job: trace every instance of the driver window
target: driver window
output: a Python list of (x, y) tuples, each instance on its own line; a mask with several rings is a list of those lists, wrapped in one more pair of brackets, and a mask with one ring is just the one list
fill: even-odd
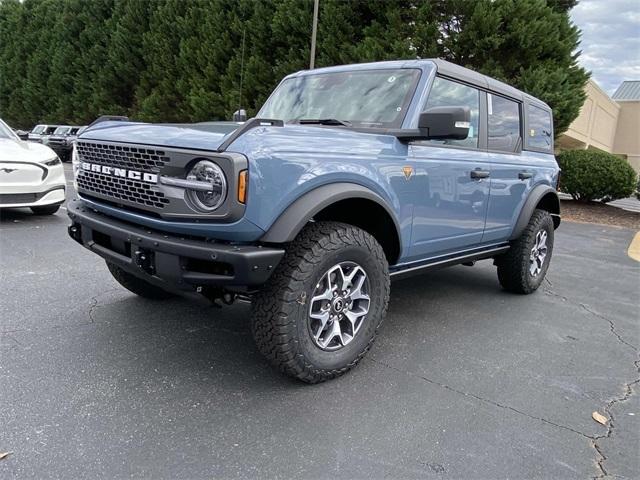
[(465, 106), (470, 108), (470, 122), (471, 124), (468, 137), (463, 140), (429, 140), (430, 143), (449, 145), (454, 145), (473, 148), (478, 148), (479, 97), (479, 91), (472, 87), (442, 78), (436, 76), (423, 111), (432, 107), (449, 106)]

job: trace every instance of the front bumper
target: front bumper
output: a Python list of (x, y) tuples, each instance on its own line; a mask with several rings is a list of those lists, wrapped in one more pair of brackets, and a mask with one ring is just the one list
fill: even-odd
[(250, 290), (258, 287), (267, 281), (284, 254), (284, 250), (253, 245), (233, 245), (188, 238), (141, 227), (109, 217), (85, 206), (79, 200), (68, 203), (68, 214), (72, 221), (68, 231), (71, 238), (95, 253), (127, 271), (156, 285), (169, 290), (194, 291), (201, 287), (227, 288), (231, 290)]
[(66, 182), (62, 165), (48, 166), (32, 162), (0, 162), (0, 208), (11, 208), (54, 205), (64, 203)]

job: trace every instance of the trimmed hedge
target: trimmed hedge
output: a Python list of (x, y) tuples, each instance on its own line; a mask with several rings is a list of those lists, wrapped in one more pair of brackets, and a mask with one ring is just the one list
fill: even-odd
[(598, 200), (606, 203), (614, 200), (631, 196), (635, 191), (638, 180), (638, 176), (626, 160), (608, 153), (594, 150), (569, 150), (561, 152), (556, 158), (562, 170), (560, 190), (571, 195), (576, 200), (586, 202)]

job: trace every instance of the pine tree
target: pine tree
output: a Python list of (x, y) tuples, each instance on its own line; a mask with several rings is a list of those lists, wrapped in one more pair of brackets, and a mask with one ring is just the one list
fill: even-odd
[(470, 2), (463, 0), (438, 0), (432, 19), (439, 25), (438, 56), (504, 81), (547, 102), (554, 110), (555, 134), (560, 135), (578, 114), (585, 97), (584, 88), (589, 75), (578, 63), (579, 30), (570, 21), (567, 10), (560, 7), (571, 2), (554, 2), (554, 9), (543, 0), (502, 0)]
[(182, 0), (159, 0), (153, 2), (149, 17), (149, 30), (142, 34), (142, 45), (146, 66), (145, 70), (140, 74), (140, 82), (136, 90), (136, 97), (135, 101), (139, 108), (136, 113), (136, 117), (142, 120), (154, 121), (179, 122), (184, 120), (183, 114), (185, 101), (183, 92), (176, 88), (181, 75), (180, 69), (177, 61), (179, 56), (181, 42), (191, 27), (185, 24), (185, 15), (189, 7), (189, 3)]

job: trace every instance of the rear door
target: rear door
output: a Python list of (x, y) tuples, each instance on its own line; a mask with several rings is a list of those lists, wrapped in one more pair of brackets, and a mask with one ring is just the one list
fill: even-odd
[(484, 237), (483, 242), (506, 240), (509, 236), (512, 228), (526, 198), (531, 189), (536, 173), (534, 164), (530, 160), (528, 156), (522, 153), (523, 106), (521, 102), (491, 93), (487, 93), (487, 113), (488, 153), (491, 164), (490, 197)]
[(485, 148), (483, 127), (480, 122), (484, 93), (472, 86), (441, 77), (436, 77), (423, 110), (438, 106), (465, 106), (471, 109), (471, 126), (468, 138), (464, 140), (426, 141), (415, 141), (409, 146), (408, 159), (415, 175), (413, 179), (419, 191), (414, 208), (411, 257), (415, 259), (462, 250), (479, 244), (482, 239), (488, 202), (490, 166)]

